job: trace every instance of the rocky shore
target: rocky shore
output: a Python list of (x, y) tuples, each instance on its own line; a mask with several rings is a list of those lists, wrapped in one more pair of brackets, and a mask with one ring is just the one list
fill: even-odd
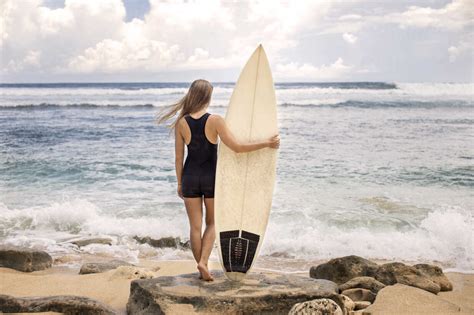
[[(0, 245), (0, 312), (9, 313), (51, 312), (67, 314), (227, 314), (371, 314), (474, 314), (474, 274), (444, 273), (439, 266), (428, 264), (408, 264), (400, 262), (379, 262), (352, 255), (336, 258), (314, 265), (305, 273), (285, 273), (254, 268), (249, 276), (241, 283), (229, 282), (220, 270), (219, 263), (211, 262), (210, 266), (216, 281), (206, 282), (199, 280), (194, 261), (160, 261), (142, 260), (137, 264), (115, 259), (104, 261), (84, 261), (78, 270), (60, 266), (61, 258), (54, 259), (44, 251)], [(188, 244), (176, 238), (153, 239), (136, 237), (137, 241), (160, 247), (188, 248)], [(108, 240), (100, 238), (71, 241), (79, 248), (95, 243), (108, 244)]]

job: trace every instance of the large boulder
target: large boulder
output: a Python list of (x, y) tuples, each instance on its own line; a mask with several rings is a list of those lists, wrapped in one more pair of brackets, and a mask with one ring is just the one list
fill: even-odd
[(87, 297), (66, 295), (43, 297), (15, 297), (7, 295), (0, 295), (0, 313), (26, 313), (49, 312), (56, 312), (71, 315), (110, 315), (117, 314), (114, 310), (101, 302)]
[(443, 291), (451, 291), (453, 290), (453, 286), (452, 284), (443, 272), (441, 268), (437, 266), (428, 264), (417, 264), (412, 267), (416, 268), (419, 271), (424, 275), (428, 277), (434, 282), (440, 286), (440, 290)]
[(362, 288), (367, 289), (371, 291), (376, 294), (377, 292), (385, 286), (384, 284), (372, 277), (362, 276), (364, 277), (356, 277), (344, 283), (339, 286), (339, 289), (341, 292), (348, 289), (357, 288)]
[(330, 299), (322, 298), (295, 304), (289, 311), (288, 315), (343, 315), (343, 312), (337, 303)]
[(410, 266), (404, 264), (399, 262), (393, 262), (381, 265), (377, 270), (375, 275), (375, 279), (387, 285), (392, 285), (396, 283), (406, 284), (407, 285), (417, 287), (424, 290), (437, 294), (440, 290), (440, 286), (434, 282), (428, 277), (421, 273), (417, 268)]
[(0, 245), (0, 267), (12, 268), (13, 269), (25, 272), (31, 272), (39, 270), (43, 270), (51, 267), (53, 260), (51, 256), (47, 252), (39, 250), (28, 248), (19, 247), (8, 245)]
[(337, 284), (328, 280), (273, 273), (251, 273), (241, 282), (235, 282), (227, 279), (222, 271), (216, 271), (212, 282), (203, 281), (198, 278), (199, 274), (195, 273), (141, 280), (135, 280), (131, 282), (130, 296), (127, 305), (127, 314), (180, 314), (193, 312), (211, 314), (231, 314), (275, 313), (286, 314), (294, 304), (321, 298), (326, 298), (334, 300), (342, 310), (344, 302), (338, 292)]
[(83, 274), (100, 273), (110, 270), (118, 268), (120, 266), (134, 266), (134, 265), (122, 260), (110, 260), (112, 261), (104, 262), (92, 262), (84, 263), (81, 267), (79, 274)]
[(378, 266), (376, 263), (361, 257), (353, 255), (347, 256), (332, 259), (326, 263), (311, 267), (310, 272), (310, 277), (318, 279), (325, 279), (330, 280), (339, 284), (342, 284), (355, 277), (366, 276), (374, 276)]
[(363, 314), (380, 314), (389, 315), (412, 314), (453, 314), (461, 312), (461, 308), (457, 305), (447, 301), (434, 294), (418, 288), (398, 283), (387, 286), (380, 290), (374, 303), (365, 309)]

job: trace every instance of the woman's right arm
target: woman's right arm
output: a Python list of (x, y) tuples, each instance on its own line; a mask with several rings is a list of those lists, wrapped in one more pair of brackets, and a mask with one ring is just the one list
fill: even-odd
[(212, 115), (216, 117), (216, 127), (218, 135), (223, 142), (227, 146), (235, 152), (238, 153), (250, 152), (267, 147), (278, 149), (280, 140), (277, 134), (266, 140), (257, 142), (241, 143), (236, 139), (232, 133), (228, 128), (225, 121), (221, 116), (217, 115)]

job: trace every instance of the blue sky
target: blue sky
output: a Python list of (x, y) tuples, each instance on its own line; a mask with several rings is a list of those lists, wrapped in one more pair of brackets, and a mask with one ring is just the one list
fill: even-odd
[(461, 0), (377, 1), (373, 0), (243, 1), (179, 1), (165, 2), (157, 0), (5, 0), (0, 2), (1, 15), (0, 38), (1, 57), (0, 68), (2, 82), (63, 82), (160, 81), (190, 81), (196, 78), (206, 78), (213, 81), (235, 81), (242, 66), (259, 43), (263, 44), (271, 63), (275, 81), (350, 81), (431, 82), (473, 82), (474, 0)]

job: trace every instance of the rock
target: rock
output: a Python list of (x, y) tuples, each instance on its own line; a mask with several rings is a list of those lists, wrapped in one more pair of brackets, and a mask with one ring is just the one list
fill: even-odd
[(134, 266), (134, 265), (122, 260), (112, 260), (108, 262), (94, 262), (84, 263), (81, 267), (79, 274), (101, 273), (109, 270), (118, 268), (120, 266)]
[(66, 295), (43, 297), (15, 297), (7, 295), (0, 295), (0, 313), (26, 313), (49, 312), (54, 312), (63, 313), (69, 315), (81, 315), (85, 314), (90, 315), (109, 315), (116, 314), (115, 311), (106, 305), (96, 300), (87, 297)]
[(332, 299), (322, 298), (295, 304), (289, 311), (288, 315), (343, 315), (343, 311), (341, 309), (338, 304), (336, 304)]
[(372, 302), (375, 300), (376, 294), (371, 291), (367, 289), (361, 288), (350, 288), (352, 289), (347, 289), (340, 293), (348, 297), (354, 301), (367, 301)]
[(342, 295), (340, 295), (343, 301), (344, 306), (345, 310), (344, 314), (345, 313), (346, 314), (355, 309), (355, 304), (353, 300), (347, 296), (340, 294)]
[(371, 302), (367, 301), (355, 301), (355, 306), (354, 310), (359, 310), (364, 309), (371, 305)]
[(9, 245), (2, 245), (0, 248), (0, 267), (12, 268), (13, 269), (25, 272), (30, 272), (39, 270), (43, 270), (51, 267), (53, 260), (51, 256), (45, 251), (37, 250), (29, 248), (18, 247)]
[(190, 240), (186, 240), (188, 241), (179, 241), (179, 244), (182, 249), (189, 249), (189, 250), (191, 249), (191, 245)]
[(339, 284), (342, 284), (355, 277), (366, 276), (373, 276), (378, 268), (377, 264), (371, 261), (355, 255), (346, 256), (332, 259), (326, 263), (321, 264), (315, 267), (311, 267), (310, 272), (310, 277), (318, 279), (325, 279), (333, 281)]
[(430, 280), (430, 278), (424, 275), (417, 269), (399, 262), (393, 262), (384, 264), (379, 267), (376, 273), (375, 278), (381, 282), (387, 285), (392, 285), (396, 283), (406, 284), (412, 286), (437, 294), (440, 290), (440, 286), (434, 282)]
[(251, 272), (242, 282), (235, 282), (227, 279), (222, 271), (214, 271), (213, 275), (215, 280), (211, 282), (201, 281), (198, 273), (185, 274), (174, 276), (159, 277), (145, 280), (135, 280), (131, 282), (130, 294), (127, 306), (127, 314), (167, 314), (171, 313), (178, 314), (193, 312), (211, 314), (287, 313), (294, 304), (320, 298), (328, 298), (334, 300), (342, 309), (344, 305), (342, 299), (338, 293), (337, 283), (322, 279), (315, 279), (284, 274)]
[(381, 289), (386, 286), (384, 284), (372, 277), (362, 276), (364, 277), (357, 277), (350, 280), (339, 286), (339, 289), (341, 292), (348, 289), (357, 288), (362, 288), (370, 290), (375, 294)]
[(134, 236), (134, 239), (138, 242), (142, 244), (148, 244), (151, 246), (159, 248), (175, 248), (189, 246), (186, 242), (181, 242), (179, 237), (173, 238), (175, 237), (165, 237), (158, 239), (154, 239), (148, 236), (144, 237)]
[(76, 245), (80, 247), (92, 244), (101, 244), (112, 245), (112, 239), (108, 238), (85, 238), (83, 239), (82, 239), (71, 241), (71, 243)]
[(398, 283), (397, 284), (388, 286), (380, 290), (374, 303), (364, 310), (364, 314), (382, 314), (386, 315), (413, 314), (451, 314), (460, 312), (461, 308), (457, 305), (447, 301), (436, 295), (415, 287), (409, 286)]
[(110, 279), (114, 279), (118, 278), (125, 279), (150, 279), (156, 276), (156, 274), (159, 269), (159, 267), (155, 268), (152, 270), (146, 268), (131, 266), (119, 266), (111, 276)]
[(134, 236), (133, 238), (138, 242), (141, 244), (148, 244), (153, 247), (162, 248), (177, 248), (184, 249), (188, 250), (191, 249), (191, 245), (190, 240), (183, 241), (178, 237), (165, 237), (158, 239), (154, 239), (150, 237), (144, 237)]
[(417, 264), (413, 266), (413, 267), (420, 271), (422, 274), (428, 277), (434, 282), (440, 286), (440, 290), (443, 291), (451, 291), (453, 290), (453, 286), (452, 284), (443, 272), (441, 268), (437, 266), (428, 264)]

